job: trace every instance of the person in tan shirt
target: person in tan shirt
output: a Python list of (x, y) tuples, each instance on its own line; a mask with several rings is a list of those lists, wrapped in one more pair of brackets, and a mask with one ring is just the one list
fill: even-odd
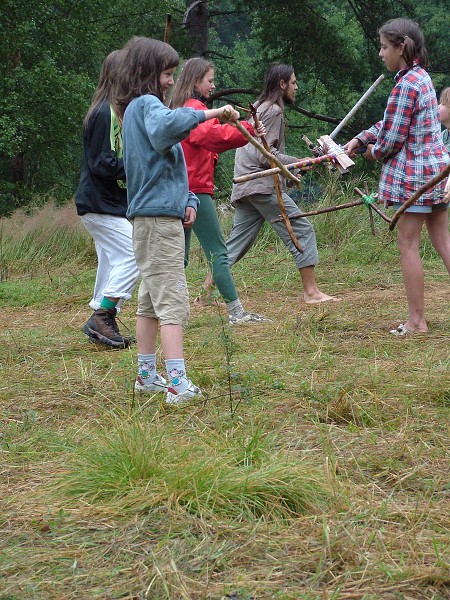
[[(300, 253), (290, 238), (284, 223), (272, 221), (279, 217), (280, 210), (273, 177), (264, 177), (242, 183), (233, 184), (231, 201), (235, 209), (232, 231), (227, 241), (228, 257), (230, 266), (236, 263), (249, 251), (265, 221), (270, 223), (290, 252), (300, 273), (305, 303), (310, 304), (340, 300), (319, 290), (315, 276), (315, 266), (319, 260), (315, 234), (312, 224), (305, 218), (291, 220), (293, 230), (304, 251)], [(285, 154), (285, 127), (284, 112), (286, 104), (293, 104), (298, 88), (293, 66), (282, 64), (274, 64), (269, 69), (264, 80), (263, 89), (256, 103), (257, 113), (266, 130), (266, 138), (271, 152), (281, 163), (286, 164), (297, 162), (299, 158)], [(249, 144), (236, 150), (234, 177), (261, 171), (270, 168), (269, 162), (256, 147)], [(298, 213), (298, 207), (286, 192), (284, 180), (281, 176), (281, 184), (283, 199), (288, 214)]]

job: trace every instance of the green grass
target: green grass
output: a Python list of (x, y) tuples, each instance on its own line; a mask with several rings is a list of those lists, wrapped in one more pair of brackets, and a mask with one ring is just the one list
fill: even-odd
[[(222, 303), (202, 310), (193, 307), (184, 342), (189, 376), (204, 389), (204, 400), (181, 407), (167, 407), (160, 396), (134, 396), (136, 347), (113, 353), (88, 343), (80, 328), (91, 313), (87, 305), (95, 276), (94, 248), (70, 207), (60, 210), (49, 206), (33, 215), (16, 215), (1, 224), (0, 403), (2, 414), (0, 437), (0, 599), (120, 599), (351, 600), (446, 600), (450, 589), (449, 430), (450, 414), (449, 277), (425, 235), (422, 243), (430, 334), (402, 339), (390, 337), (387, 331), (406, 317), (406, 307), (395, 237), (377, 216), (373, 237), (365, 207), (312, 217), (321, 253), (316, 275), (322, 290), (343, 297), (339, 304), (305, 306), (295, 264), (269, 227), (265, 227), (250, 253), (232, 269), (244, 306), (271, 317), (273, 323), (230, 329)], [(352, 186), (364, 183), (324, 180), (324, 206), (350, 201)], [(204, 258), (195, 241), (187, 274), (192, 299), (198, 293), (206, 270)], [(134, 330), (135, 296), (120, 315), (125, 329)], [(231, 215), (225, 215), (223, 226), (229, 231)], [(164, 369), (158, 348), (158, 370)]]
[(200, 422), (195, 436), (181, 430), (172, 432), (170, 422), (144, 424), (141, 419), (132, 418), (126, 421), (122, 417), (111, 422), (106, 418), (107, 428), (94, 434), (95, 443), (77, 447), (71, 470), (60, 487), (69, 494), (95, 503), (116, 501), (130, 509), (148, 513), (161, 506), (167, 506), (174, 510), (180, 509), (199, 516), (217, 515), (225, 519), (270, 519), (280, 517), (291, 517), (324, 509), (330, 495), (324, 473), (308, 464), (304, 458), (289, 458), (276, 448), (276, 440), (269, 442), (259, 429), (248, 431), (241, 428), (229, 429), (227, 437), (210, 430), (202, 431)]

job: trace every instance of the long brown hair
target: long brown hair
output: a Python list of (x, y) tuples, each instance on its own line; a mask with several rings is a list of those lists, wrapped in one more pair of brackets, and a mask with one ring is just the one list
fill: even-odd
[(163, 92), (160, 82), (161, 73), (165, 70), (177, 67), (179, 63), (178, 53), (168, 44), (155, 39), (139, 36), (135, 36), (129, 40), (122, 50), (121, 60), (117, 75), (117, 83), (112, 101), (117, 116), (121, 121), (128, 104), (135, 98), (147, 94), (153, 94), (163, 102)]
[(207, 72), (214, 68), (214, 64), (201, 57), (194, 57), (185, 62), (175, 84), (171, 98), (170, 106), (174, 108), (183, 106), (187, 100), (195, 96), (195, 84), (205, 76)]
[(290, 81), (291, 77), (294, 73), (294, 68), (290, 65), (279, 63), (273, 63), (269, 68), (266, 73), (261, 93), (257, 100), (257, 104), (258, 106), (267, 101), (271, 104), (277, 104), (281, 105), (283, 93), (280, 87), (280, 82), (283, 81), (287, 84)]
[(84, 120), (84, 127), (87, 128), (93, 112), (101, 103), (106, 102), (111, 103), (112, 91), (116, 82), (116, 77), (121, 55), (121, 50), (114, 50), (106, 57), (101, 68), (100, 74), (97, 86), (95, 91), (89, 108)]
[(412, 68), (415, 60), (417, 60), (419, 65), (425, 69), (428, 67), (428, 54), (425, 46), (423, 34), (417, 22), (406, 18), (398, 18), (390, 20), (379, 29), (379, 34), (384, 36), (394, 47), (404, 44), (402, 56), (407, 64), (408, 68)]

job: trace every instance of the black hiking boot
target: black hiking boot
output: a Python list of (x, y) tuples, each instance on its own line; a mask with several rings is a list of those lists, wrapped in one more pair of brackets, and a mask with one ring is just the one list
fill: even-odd
[(115, 318), (117, 312), (115, 308), (111, 309), (98, 308), (91, 316), (81, 330), (94, 341), (99, 341), (106, 345), (116, 348), (127, 348), (132, 342), (134, 338), (123, 336), (120, 333)]

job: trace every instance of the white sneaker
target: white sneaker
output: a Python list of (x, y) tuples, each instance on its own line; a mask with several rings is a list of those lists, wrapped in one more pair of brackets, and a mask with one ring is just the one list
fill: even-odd
[(188, 388), (183, 392), (178, 393), (174, 387), (169, 386), (166, 398), (166, 403), (171, 405), (180, 404), (184, 403), (190, 399), (202, 396), (202, 393), (200, 389), (192, 383), (192, 381), (188, 380)]
[(144, 380), (140, 376), (136, 379), (134, 388), (136, 392), (144, 393), (167, 392), (168, 389), (166, 380), (161, 376), (157, 373), (155, 380), (151, 383), (144, 383)]
[(245, 311), (242, 315), (238, 317), (231, 315), (229, 317), (229, 323), (233, 325), (244, 324), (256, 323), (265, 322), (271, 322), (271, 319), (267, 318), (262, 315)]

